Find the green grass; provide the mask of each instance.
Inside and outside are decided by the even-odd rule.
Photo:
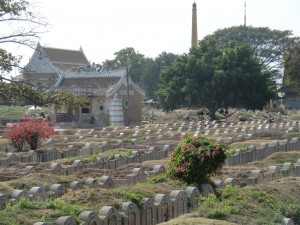
[[[124,198],[127,202],[128,201],[135,203],[140,209],[143,205],[143,198],[147,197],[142,195],[138,193],[135,193],[131,192],[121,189],[114,189],[111,191],[119,197],[120,197]]]
[[[28,108],[32,107],[30,106],[10,106],[0,105],[0,118],[23,118],[25,114],[26,111],[27,113]]]
[[[133,139],[126,138],[123,138],[122,140],[124,144],[128,144],[132,145],[135,143],[131,140]]]
[[[76,160],[80,160],[84,163],[87,164],[91,163],[95,163],[97,161],[98,155],[99,154],[93,154],[93,155],[86,157],[82,158],[78,157],[74,157],[68,158],[66,159],[69,165],[74,164],[72,163]]]
[[[299,139],[300,135],[300,132],[290,132],[292,133],[287,133],[284,135],[282,136],[284,137],[291,138],[298,137]]]
[[[18,204],[12,205],[8,205],[4,210],[0,211],[1,224],[6,225],[30,225],[37,221],[42,221],[53,222],[59,217],[68,215],[74,217],[79,223],[78,216],[81,212],[88,210],[88,209],[80,205],[76,204],[71,204],[58,199],[43,201],[29,201],[24,198],[22,198]]]
[[[240,188],[236,186],[227,186],[219,197],[212,195],[202,198],[202,204],[198,211],[199,215],[212,219],[220,219],[241,224],[282,224],[283,218],[286,217],[292,217],[296,223],[300,223],[300,207],[296,199],[289,199],[283,198],[275,194],[258,187]]]

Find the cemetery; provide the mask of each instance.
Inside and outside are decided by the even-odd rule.
[[[181,112],[176,112],[164,115],[157,110],[158,119],[153,123],[144,123],[138,126],[112,126],[97,128],[81,129],[66,129],[56,128],[56,135],[43,141],[37,150],[30,150],[29,145],[24,145],[22,151],[17,151],[6,143],[1,145],[0,158],[0,217],[4,218],[5,224],[12,224],[23,218],[25,224],[121,224],[158,224],[169,221],[171,225],[174,218],[190,220],[188,216],[200,210],[205,208],[205,199],[212,195],[217,195],[227,188],[231,187],[248,188],[259,188],[277,183],[281,186],[300,180],[300,148],[299,121],[293,119],[297,112],[288,112],[284,115],[273,114],[274,121],[270,124],[262,112],[253,112],[241,111],[233,115],[240,115],[236,118],[229,118],[225,121],[218,121],[200,120],[192,115],[188,120],[180,116]],[[187,186],[179,181],[173,180],[159,182],[168,169],[170,156],[178,144],[188,136],[193,137],[205,136],[217,143],[229,146],[228,155],[224,167],[211,177],[211,183],[204,183],[199,186]],[[292,224],[293,219],[286,215],[281,218],[283,224]],[[19,212],[17,218],[7,218],[15,209]],[[30,209],[30,216],[25,212]],[[247,120],[236,119],[247,117]],[[0,139],[5,141],[5,136]]]
[[[33,2],[25,0],[2,0],[0,6],[0,21],[4,23],[0,39],[0,149],[0,225],[191,225],[196,224],[219,225],[300,225],[300,100],[299,96],[300,40],[290,28],[295,20],[283,21],[292,17],[298,3],[251,3],[250,11],[255,12],[255,17],[247,17],[247,4],[245,0],[243,23],[232,20],[238,17],[236,3],[218,1],[218,7],[208,1],[200,5],[201,41],[198,37],[197,12],[196,0],[192,5],[192,27],[191,44],[184,46],[180,35],[186,36],[185,3],[160,1],[143,4],[128,2],[123,5],[108,2],[79,4],[59,2],[60,7],[49,1]],[[121,46],[129,46],[113,53],[113,58],[106,58],[106,54]],[[81,45],[89,45],[86,49],[97,62],[87,57]],[[278,11],[282,16],[280,23],[273,19],[263,22],[267,18],[278,18]],[[158,49],[165,49],[155,57],[149,57]],[[76,43],[81,46],[77,50],[67,49]],[[29,56],[29,60],[23,65],[25,56]],[[249,24],[264,25],[256,28]],[[33,50],[31,57],[26,48]],[[64,48],[50,47],[58,44]]]

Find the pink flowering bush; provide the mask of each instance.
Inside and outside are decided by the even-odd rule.
[[[210,175],[215,172],[222,167],[225,162],[226,158],[226,153],[227,147],[223,146],[225,145],[216,144],[204,137],[188,137],[180,143],[175,150],[171,155],[170,166],[168,170],[168,176],[171,178],[179,179],[189,184],[194,184],[199,185],[203,183],[208,182]]]
[[[32,150],[35,150],[41,142],[43,140],[51,137],[55,135],[55,133],[53,127],[49,126],[49,121],[39,121],[39,120],[35,118],[21,123],[12,124],[14,125],[7,127],[7,128],[4,133],[4,136],[8,138],[11,142],[12,146],[16,148],[19,151],[23,150],[22,149],[24,144],[27,143],[29,144]]]

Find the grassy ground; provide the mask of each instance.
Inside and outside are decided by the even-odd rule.
[[[0,118],[23,118],[23,117],[27,111],[31,106],[10,106],[0,105]]]
[[[300,188],[300,178],[296,178],[287,178],[256,186],[242,188],[229,186],[223,190],[220,196],[211,195],[208,197],[202,199],[202,203],[198,210],[192,214],[184,215],[180,217],[163,224],[163,225],[176,224],[180,225],[195,224],[200,224],[215,225],[219,224],[259,225],[266,225],[283,224],[283,217],[293,218],[296,224],[300,224],[300,198],[299,194]]]
[[[194,213],[182,216],[162,224],[166,225],[177,224],[187,225],[189,224],[226,225],[240,224],[251,225],[267,225],[282,224],[283,217],[288,217],[293,218],[297,225],[300,223],[300,194],[300,178],[290,177],[256,186],[250,186],[242,188],[229,186],[224,189],[219,196],[211,195],[206,198],[202,198],[202,202],[200,206]],[[150,183],[143,183],[128,187],[123,187],[110,190],[108,189],[84,189],[69,192],[60,198],[43,202],[39,202],[22,200],[16,205],[8,205],[5,210],[0,211],[0,216],[2,224],[31,224],[37,221],[45,221],[54,222],[59,216],[66,215],[70,215],[77,219],[80,212],[87,210],[91,210],[98,212],[101,207],[105,205],[111,205],[119,208],[124,201],[130,201],[134,202],[138,205],[142,205],[142,199],[146,197],[152,198],[159,193],[169,193],[175,189],[186,189],[185,185],[176,181],[168,180],[158,184]],[[7,187],[0,188],[0,191]]]
[[[169,222],[162,223],[159,225],[200,225],[198,224],[205,225],[237,225],[236,223],[226,222],[228,221],[217,220],[200,217],[195,213],[193,213],[189,214],[183,215],[175,219],[169,221]]]
[[[220,219],[239,224],[255,225],[260,224],[281,224],[284,217],[293,218],[296,224],[300,224],[300,205],[299,207],[300,197],[298,194],[300,190],[300,178],[287,178],[256,186],[242,188],[236,187],[228,187],[224,189],[220,197],[212,196],[203,199],[202,205],[198,211],[198,215],[207,217],[213,219]]]
[[[178,224],[186,225],[191,224],[224,225],[243,224],[247,225],[266,224],[282,224],[283,217],[293,217],[296,223],[300,224],[300,177],[290,177],[255,186],[237,187],[228,187],[221,193],[217,196],[211,196],[202,199],[200,207],[191,214],[181,216],[164,224]],[[98,212],[101,207],[105,205],[111,205],[118,208],[124,201],[132,201],[139,205],[141,204],[142,198],[148,197],[153,198],[156,194],[161,193],[169,194],[172,190],[179,189],[185,189],[186,185],[177,181],[166,179],[161,176],[146,183],[142,183],[127,187],[123,187],[112,189],[95,189],[89,188],[73,191],[69,191],[60,198],[43,202],[28,201],[22,200],[16,205],[8,205],[5,210],[0,210],[0,224],[28,225],[38,221],[46,221],[51,223],[61,216],[66,215],[72,216],[79,221],[78,216],[80,212],[87,210],[92,210]],[[20,189],[28,191],[32,186],[41,186],[47,189],[51,184],[60,183],[68,187],[69,182],[75,180],[84,180],[90,176],[96,176],[96,173],[92,174],[83,174],[85,179],[79,179],[75,175],[69,176],[57,176],[46,174],[30,174],[22,178],[6,182],[0,182],[0,193],[10,195],[14,189]],[[230,169],[235,171],[234,178],[240,173],[246,170],[250,171],[249,167],[265,167],[269,165],[278,165],[288,161],[295,163],[300,157],[300,153],[296,151],[276,153],[261,161],[253,162],[247,165],[241,165],[238,169],[231,167]],[[271,138],[260,134],[259,140],[253,140],[246,142],[235,143],[232,147],[237,148],[241,148],[251,145],[259,145],[263,142],[269,143],[271,139],[278,136],[282,137],[299,137],[299,132],[289,134],[275,133]],[[182,123],[179,120],[184,118],[188,111],[183,110],[167,114],[157,111],[158,118],[154,123],[163,122],[173,122]],[[84,142],[76,142],[74,134],[76,130],[69,130],[70,138],[74,138],[74,145],[82,146]],[[112,156],[117,153],[123,153],[121,148],[119,152],[109,151],[103,154],[108,157]],[[96,156],[91,156],[81,160],[93,161]],[[169,144],[165,140],[155,142],[161,144]],[[190,113],[191,118],[196,117],[195,111]],[[8,143],[4,140],[1,140],[0,145]],[[68,164],[71,164],[75,159],[69,159]],[[84,141],[92,141],[92,138]],[[60,143],[62,146],[67,144]],[[120,131],[114,131],[116,134]]]

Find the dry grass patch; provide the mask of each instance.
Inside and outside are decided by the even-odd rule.
[[[3,182],[0,182],[0,193],[1,193],[7,196],[10,196],[11,194],[14,190],[14,188]]]
[[[276,163],[280,163],[289,162],[296,163],[300,157],[300,152],[298,151],[290,151],[288,152],[278,152],[271,155],[266,158],[266,161],[274,161]]]
[[[113,193],[112,190],[108,189],[95,189],[87,188],[89,189],[85,189],[75,190],[71,191],[62,196],[61,199],[68,203],[73,204],[81,205],[86,207],[93,211],[97,212],[104,206],[113,206],[117,207],[121,206],[124,200],[124,199],[120,198],[118,195]]]
[[[0,139],[0,143],[1,147],[3,145],[9,145],[10,143],[11,142],[7,139]]]
[[[58,176],[50,174],[42,173],[32,173],[20,178],[6,182],[6,184],[16,189],[28,190],[32,187],[37,186],[43,187],[47,190],[52,184],[59,183],[65,185],[65,187],[68,187],[70,182],[75,180],[75,178],[72,174],[72,176]]]
[[[231,148],[237,149],[242,148],[246,146],[250,146],[254,145],[255,147],[259,147],[261,144],[266,143],[269,145],[273,142],[273,140],[257,139],[255,140],[250,140],[242,142],[235,142],[231,144],[230,145]]]
[[[200,225],[198,224],[205,225],[237,225],[237,223],[233,223],[225,221],[209,219],[201,217],[197,217],[197,216],[198,215],[190,213],[192,214],[186,214],[179,217],[171,220],[167,222],[163,223],[160,224],[163,225]]]

